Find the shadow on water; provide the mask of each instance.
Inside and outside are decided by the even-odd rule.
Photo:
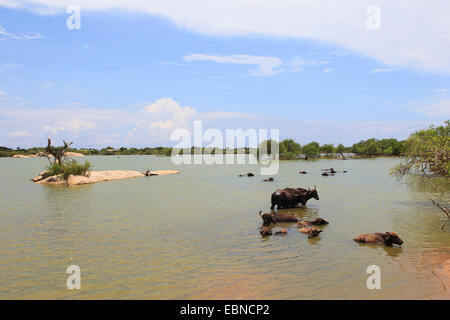
[[[312,245],[316,245],[319,244],[320,240],[321,241],[320,235],[315,237],[310,238],[309,239],[306,235],[308,243]]]
[[[418,196],[430,197],[435,196],[433,197],[440,196],[444,200],[450,200],[450,178],[446,177],[425,177],[417,175],[409,175],[405,180],[406,185],[412,192]]]
[[[393,201],[397,207],[395,214],[395,222],[399,229],[409,230],[410,235],[413,231],[416,245],[421,247],[430,244],[434,245],[438,243],[443,244],[449,239],[448,232],[440,229],[443,224],[447,219],[446,215],[432,203],[431,199],[436,201],[445,205],[450,203],[450,179],[443,177],[435,177],[431,178],[418,175],[410,175],[401,182],[406,186],[407,196],[399,197]],[[407,233],[405,237],[410,237]]]
[[[318,207],[310,206],[297,206],[299,207],[278,210],[275,210],[275,212],[279,212],[285,214],[292,214],[299,218],[299,219],[303,219],[312,217],[317,218],[319,213],[319,209]]]
[[[85,185],[75,186],[53,185],[41,185],[41,189],[44,196],[45,201],[42,201],[41,204],[46,210],[44,211],[52,214],[58,214],[56,215],[67,213],[69,207],[75,208],[76,207],[81,207],[86,204],[86,193],[89,193],[92,189],[94,185],[89,184]]]
[[[376,244],[360,243],[355,243],[361,247],[365,247],[370,248],[373,250],[379,250],[383,249],[385,251],[386,255],[392,257],[396,257],[400,256],[403,252],[403,248],[399,246],[388,246]]]

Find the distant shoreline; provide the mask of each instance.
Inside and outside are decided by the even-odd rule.
[[[306,161],[325,160],[340,160],[363,159],[390,158],[401,158],[401,155],[376,155],[372,156],[358,155],[354,155],[352,156],[348,156],[344,158],[339,156],[321,156],[310,158],[299,157],[286,159],[281,157],[277,160],[284,161],[291,161],[302,160]],[[123,153],[105,154],[84,154],[80,152],[70,152],[67,157],[73,157],[96,156],[133,156],[138,155],[145,156],[170,157],[170,155],[158,154],[149,154],[135,153],[133,154],[129,153],[121,154]],[[40,158],[35,154],[30,154],[16,153],[11,155],[6,156],[4,155],[0,155],[0,158],[14,158],[18,159],[27,158]]]

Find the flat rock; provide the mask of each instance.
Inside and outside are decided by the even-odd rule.
[[[145,177],[144,173],[138,171],[124,170],[112,170],[108,171],[91,171],[89,176],[77,176],[71,175],[66,182],[61,175],[56,176],[52,176],[42,179],[41,175],[33,179],[32,180],[40,184],[63,185],[79,185],[110,181],[132,178],[141,177]],[[177,170],[158,170],[156,171],[151,171],[151,175],[160,175],[177,174],[180,172]]]
[[[13,155],[12,158],[35,158],[38,156],[34,155],[27,155],[15,154],[17,155]]]
[[[178,170],[157,170],[155,171],[150,171],[150,174],[153,175],[165,175],[174,174],[178,174],[181,172]]]
[[[74,152],[67,152],[66,151],[65,156],[70,157],[84,157],[85,155],[80,153]]]

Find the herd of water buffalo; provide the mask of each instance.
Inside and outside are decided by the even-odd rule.
[[[259,214],[263,221],[260,231],[261,236],[268,236],[272,235],[271,225],[279,223],[295,223],[293,226],[301,233],[308,235],[308,238],[317,237],[323,230],[316,228],[330,223],[324,219],[319,217],[311,221],[302,221],[292,214],[280,212],[281,209],[293,208],[300,204],[305,206],[310,199],[320,200],[316,186],[312,189],[296,188],[286,188],[276,190],[271,196],[271,213],[263,213],[260,210]],[[394,244],[401,246],[403,242],[395,232],[362,234],[353,239],[357,243],[372,243],[390,246]],[[328,175],[338,172],[331,168],[321,170]],[[275,232],[275,235],[287,235],[287,229],[283,229]],[[306,174],[306,171],[300,171],[301,174]],[[263,181],[274,181],[269,178]],[[247,176],[253,176],[253,174],[247,174]]]

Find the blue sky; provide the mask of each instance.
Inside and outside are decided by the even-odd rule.
[[[448,16],[450,8],[445,2],[436,1],[434,8],[425,10],[421,0],[409,6],[389,7],[389,2],[381,1],[381,29],[369,30],[366,25],[368,3],[349,1],[341,8],[332,8],[334,16],[322,21],[319,16],[303,25],[298,20],[318,14],[328,14],[318,5],[289,7],[290,1],[262,1],[266,5],[257,6],[249,0],[233,3],[221,10],[222,2],[212,9],[202,1],[193,1],[188,9],[182,2],[169,1],[167,7],[162,4],[146,4],[141,1],[102,1],[96,2],[78,1],[22,1],[0,0],[0,145],[26,147],[44,145],[46,137],[73,140],[76,147],[172,145],[170,134],[177,128],[191,128],[194,120],[204,120],[204,128],[268,128],[279,128],[281,138],[291,137],[302,144],[311,141],[351,144],[365,138],[405,138],[414,130],[441,123],[450,118],[450,46],[448,37],[444,35]],[[81,7],[81,29],[69,30],[66,26],[67,6],[75,2]],[[419,11],[423,13],[423,26],[412,19]],[[355,18],[348,23],[349,14]]]

